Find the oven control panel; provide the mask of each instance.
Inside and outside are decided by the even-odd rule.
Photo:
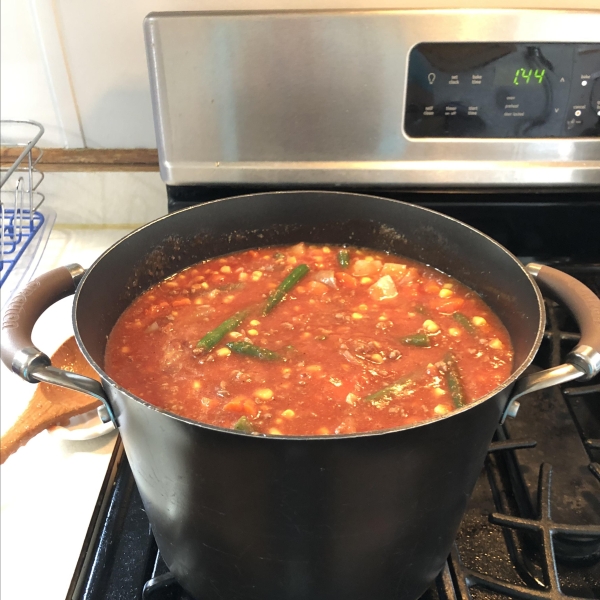
[[[404,128],[407,135],[414,138],[591,138],[600,137],[600,44],[546,43],[421,43],[412,48],[409,57]]]

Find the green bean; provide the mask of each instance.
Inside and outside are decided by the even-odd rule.
[[[466,398],[463,386],[462,385],[460,372],[457,365],[454,357],[450,354],[445,356],[446,371],[445,376],[452,400],[456,408],[460,408],[466,404]]]
[[[406,375],[389,385],[365,397],[364,401],[369,402],[375,406],[382,407],[386,405],[401,394],[406,388],[414,382],[415,374]]]
[[[290,290],[309,272],[309,268],[307,264],[302,264],[294,268],[290,273],[280,284],[277,289],[273,291],[269,297],[262,313],[263,317],[272,311],[274,307],[282,301]]]
[[[225,345],[234,352],[267,361],[277,360],[281,358],[279,354],[268,349],[257,346],[247,342],[240,341],[238,342],[230,342]]]
[[[247,418],[246,416],[243,416],[234,424],[233,429],[245,433],[249,434],[254,432],[254,428],[251,422]]]
[[[206,334],[203,338],[198,341],[197,346],[205,351],[209,351],[228,333],[232,331],[239,326],[241,322],[245,319],[248,314],[248,310],[242,310],[226,320],[217,327]]]
[[[431,347],[429,336],[424,333],[419,333],[404,337],[400,340],[403,344],[421,347]]]
[[[463,314],[459,312],[454,312],[453,317],[468,333],[474,335],[475,333],[475,329],[473,325],[469,319]]]
[[[344,249],[338,252],[338,257],[337,255],[339,265],[344,269],[348,268],[350,263],[350,255],[348,250]]]

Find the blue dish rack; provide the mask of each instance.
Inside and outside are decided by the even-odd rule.
[[[24,255],[29,245],[43,226],[45,221],[44,215],[38,211],[31,212],[27,210],[22,211],[11,209],[2,209],[2,247],[0,269],[0,287],[2,286],[18,262]]]
[[[27,282],[35,270],[45,248],[56,215],[51,209],[41,206],[45,197],[38,189],[45,175],[36,168],[44,152],[35,146],[44,132],[43,125],[33,121],[9,121],[3,120],[0,124],[2,137],[1,146],[21,150],[14,162],[8,167],[2,167],[2,176],[0,182],[0,290],[3,307],[17,289]]]

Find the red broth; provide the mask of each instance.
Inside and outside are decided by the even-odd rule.
[[[188,268],[151,288],[135,300],[122,315],[109,336],[106,352],[106,372],[119,384],[147,402],[186,418],[257,435],[332,435],[394,428],[439,417],[488,394],[511,374],[513,352],[508,333],[500,321],[476,293],[441,272],[406,258],[366,249],[300,244],[293,246],[260,248],[213,259]],[[299,279],[286,292],[278,287],[290,277]]]

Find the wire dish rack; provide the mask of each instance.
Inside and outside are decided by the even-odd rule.
[[[39,187],[45,176],[36,168],[44,152],[36,146],[44,132],[44,126],[34,121],[1,120],[0,124],[1,142],[2,147],[22,148],[21,152],[10,166],[1,166],[0,196],[0,289],[2,308],[18,288],[30,279],[42,255],[56,217],[54,210],[41,206],[45,198]]]

